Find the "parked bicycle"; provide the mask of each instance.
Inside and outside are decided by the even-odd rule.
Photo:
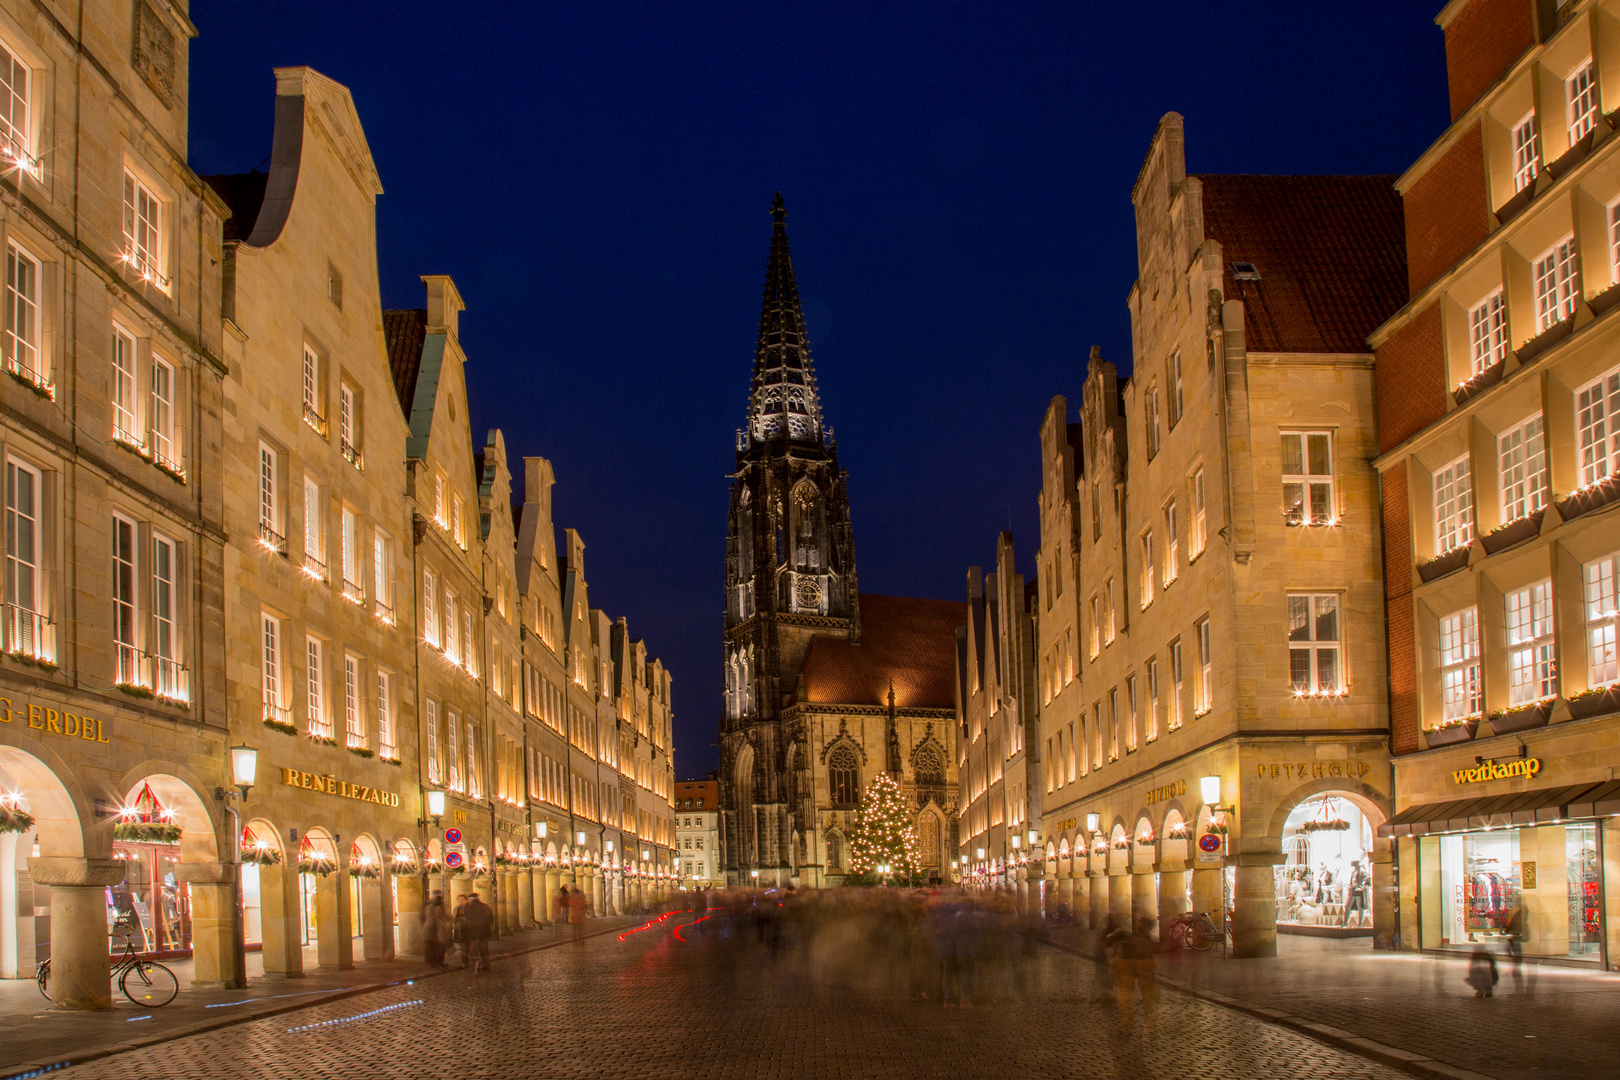
[[[1056,907],[1051,917],[1051,921],[1055,925],[1067,926],[1075,924],[1076,920],[1074,913],[1067,904],[1059,903]]]
[[[114,937],[122,936],[124,940],[124,952],[115,959],[111,973],[122,993],[136,1006],[153,1008],[167,1005],[178,995],[179,983],[173,972],[162,964],[144,958],[135,950],[134,941],[142,933],[134,923],[122,919],[115,923],[112,932]],[[36,981],[41,994],[50,1000],[49,986],[51,963],[49,958],[38,967]]]
[[[1170,940],[1178,947],[1188,947],[1201,951],[1207,950],[1222,940],[1222,934],[1207,911],[1194,913],[1190,912],[1178,916],[1170,925]]]

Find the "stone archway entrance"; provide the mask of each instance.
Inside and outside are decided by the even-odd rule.
[[[1303,798],[1289,811],[1280,832],[1283,863],[1274,868],[1277,910],[1277,932],[1329,937],[1373,936],[1372,889],[1372,864],[1378,825],[1385,819],[1374,803],[1357,794],[1345,791],[1330,791]]]

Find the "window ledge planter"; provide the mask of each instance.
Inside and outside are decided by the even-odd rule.
[[[1521,519],[1506,524],[1481,537],[1481,543],[1488,555],[1493,555],[1531,539],[1539,536],[1545,512],[1543,509]]]
[[[1620,304],[1620,284],[1617,284],[1592,297],[1588,302],[1595,316],[1601,317]]]
[[[1573,318],[1563,318],[1523,344],[1515,351],[1521,365],[1526,365],[1532,362],[1543,353],[1569,336],[1573,329]]]
[[[1504,358],[1457,386],[1452,393],[1457,405],[1461,406],[1474,397],[1500,382],[1505,371],[1506,363]]]
[[[1547,163],[1546,170],[1554,179],[1560,178],[1566,173],[1574,169],[1590,152],[1596,140],[1598,129],[1594,129],[1574,142],[1557,160]]]
[[[289,735],[297,735],[297,729],[295,725],[291,723],[285,723],[275,720],[266,718],[263,722],[264,726],[273,730]]]
[[[1620,499],[1620,474],[1612,474],[1555,502],[1562,518],[1567,521],[1602,508]]]
[[[1471,741],[1475,736],[1479,722],[1479,716],[1473,716],[1459,723],[1454,723],[1424,731],[1425,741],[1431,749]]]
[[[1422,581],[1428,583],[1465,567],[1469,561],[1472,545],[1465,545],[1419,564],[1417,570]]]
[[[1550,699],[1491,714],[1491,726],[1494,734],[1503,734],[1521,731],[1546,725],[1550,717],[1553,703]]]
[[[1536,192],[1537,185],[1533,180],[1501,206],[1496,212],[1500,224],[1505,224],[1518,214],[1532,201]]]
[[[1585,719],[1590,717],[1609,713],[1620,712],[1620,683],[1581,693],[1565,700],[1572,719]]]

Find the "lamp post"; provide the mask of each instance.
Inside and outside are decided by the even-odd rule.
[[[243,897],[241,847],[242,825],[240,815],[230,802],[236,798],[244,803],[256,779],[257,748],[245,745],[238,745],[227,748],[232,784],[237,791],[227,791],[223,787],[216,789],[215,796],[224,806],[231,820],[232,837],[229,849],[231,860],[232,907],[235,915],[233,946],[234,971],[231,985],[235,988],[245,988],[245,917]]]
[[[1235,813],[1237,809],[1235,805],[1226,806],[1220,805],[1221,779],[1219,775],[1208,775],[1200,778],[1200,793],[1204,801],[1210,808],[1213,826],[1213,816],[1218,814]],[[1221,878],[1222,887],[1221,914],[1221,933],[1224,957],[1229,954],[1226,929],[1226,914],[1231,901],[1226,891],[1226,875],[1222,871]],[[1226,827],[1230,830],[1229,822]]]

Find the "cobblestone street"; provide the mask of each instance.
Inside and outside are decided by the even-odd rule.
[[[234,1026],[61,1070],[70,1077],[378,1077],[433,1075],[461,1077],[1045,1077],[1392,1077],[1404,1074],[1228,1009],[1169,991],[1161,992],[1159,1032],[1147,1035],[1138,1016],[1132,1035],[1119,1036],[1112,988],[1091,963],[1048,949],[1014,980],[1009,969],[981,972],[979,1007],[959,1012],[896,994],[896,980],[865,970],[846,956],[812,958],[791,949],[780,954],[701,941],[682,916],[637,932],[613,934],[504,961],[482,977],[457,973]]]

